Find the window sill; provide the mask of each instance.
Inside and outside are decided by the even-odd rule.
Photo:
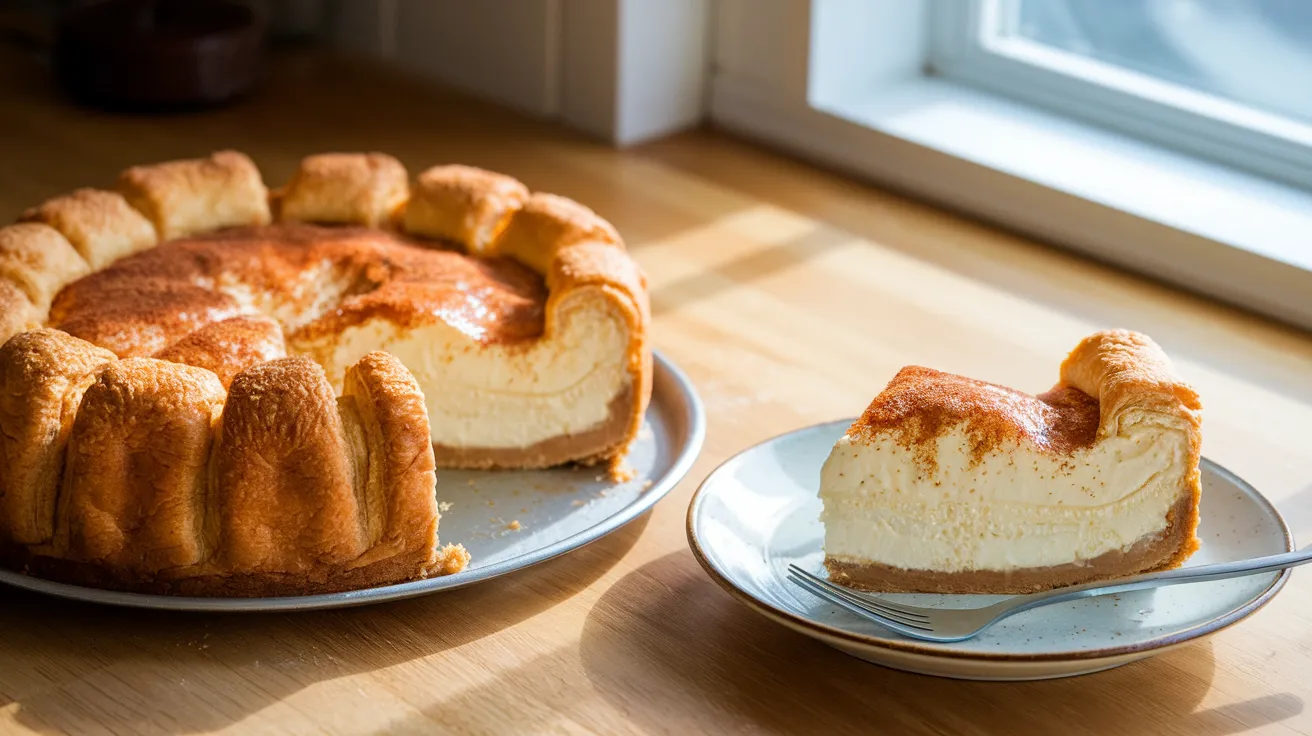
[[[884,86],[874,93],[828,101],[821,107],[791,102],[732,78],[717,78],[712,97],[712,116],[727,128],[782,146],[852,173],[1177,285],[1312,329],[1312,193],[1273,182],[940,79],[920,77]]]

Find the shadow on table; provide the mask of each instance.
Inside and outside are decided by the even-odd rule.
[[[649,729],[682,732],[707,728],[706,708],[721,712],[719,723],[746,723],[745,731],[760,728],[790,732],[961,732],[989,728],[1012,733],[1038,733],[1061,722],[1073,733],[1235,733],[1296,716],[1304,709],[1301,699],[1285,692],[1212,709],[1196,710],[1209,688],[1215,666],[1210,642],[1201,642],[1145,661],[1095,675],[1031,683],[984,683],[949,680],[904,673],[866,663],[760,617],[725,593],[703,573],[689,552],[678,552],[652,562],[620,579],[593,607],[583,633],[579,655],[593,687],[628,716]]]
[[[5,589],[0,608],[0,710],[15,702],[18,723],[41,732],[82,732],[105,729],[108,720],[137,732],[160,733],[208,731],[231,725],[315,683],[374,670],[438,654],[510,627],[569,598],[601,576],[633,546],[647,524],[647,514],[623,529],[565,557],[501,578],[445,593],[386,604],[339,610],[285,614],[197,614],[131,610],[76,603]]]

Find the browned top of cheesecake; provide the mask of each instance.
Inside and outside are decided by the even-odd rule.
[[[848,432],[856,438],[869,442],[875,434],[890,432],[900,444],[916,453],[919,461],[928,468],[936,468],[937,438],[961,424],[965,426],[973,463],[999,447],[1027,440],[1040,448],[1063,454],[1091,445],[1096,438],[1100,416],[1098,400],[1074,387],[1060,386],[1036,396],[1002,386],[919,366],[910,366],[902,369],[873,401]]]
[[[303,338],[336,332],[379,315],[408,328],[441,320],[484,343],[509,342],[534,338],[542,334],[547,293],[542,277],[513,258],[473,258],[434,241],[418,241],[378,229],[292,224],[234,228],[172,241],[118,262],[63,289],[51,308],[50,325],[112,350],[121,357],[153,354],[201,328],[245,313],[274,315],[288,332]]]
[[[891,433],[900,444],[915,453],[919,462],[931,471],[937,468],[937,439],[960,425],[965,427],[973,463],[997,449],[1026,440],[1038,449],[1064,455],[1092,445],[1103,435],[1115,433],[1123,412],[1134,409],[1177,417],[1190,430],[1192,454],[1197,454],[1200,405],[1195,391],[1182,381],[1159,346],[1143,335],[1125,330],[1106,330],[1083,339],[1062,364],[1058,383],[1049,392],[1033,395],[998,385],[915,365],[903,368],[850,428],[848,435],[858,441],[871,442],[877,434]]]

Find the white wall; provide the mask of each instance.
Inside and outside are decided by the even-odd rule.
[[[342,47],[388,59],[474,94],[540,117],[558,119],[576,128],[619,145],[628,145],[697,125],[703,120],[709,71],[710,0],[341,0],[335,11],[331,36]]]

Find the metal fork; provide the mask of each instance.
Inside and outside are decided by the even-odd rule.
[[[938,609],[895,603],[881,597],[857,592],[835,584],[806,571],[794,564],[789,565],[790,579],[800,587],[823,599],[905,636],[926,641],[951,642],[969,639],[998,621],[1015,614],[1038,607],[1078,599],[1170,585],[1219,580],[1280,570],[1312,562],[1312,544],[1302,550],[1240,561],[1169,570],[1055,589],[1050,591],[1013,597],[988,606],[974,609]]]

